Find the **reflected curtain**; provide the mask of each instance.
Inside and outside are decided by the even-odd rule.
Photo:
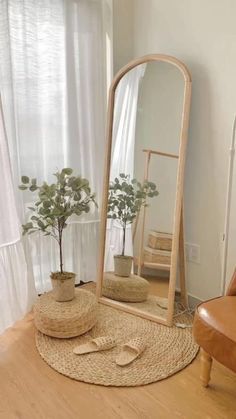
[[[105,114],[107,90],[107,68],[106,47],[110,39],[112,19],[108,1],[103,0],[69,0],[1,0],[0,5],[0,84],[7,135],[14,190],[20,222],[25,222],[29,216],[27,208],[32,202],[32,193],[18,191],[21,174],[36,177],[39,184],[44,180],[51,182],[55,171],[64,167],[72,167],[76,174],[80,174],[88,179],[100,207],[103,166]],[[65,231],[63,245],[65,270],[77,272],[77,282],[95,280],[97,260],[99,220],[99,211],[94,207],[90,213],[76,219],[71,219]],[[54,239],[36,233],[25,239],[24,248],[17,249],[17,244],[7,259],[5,252],[1,262],[2,272],[17,270],[22,263],[22,270],[32,271],[38,294],[50,288],[50,271],[59,270],[59,257],[58,246]],[[16,214],[12,214],[11,219],[16,221]]]
[[[136,124],[139,90],[139,86],[146,69],[146,64],[142,64],[129,71],[121,80],[118,85],[115,95],[114,118],[112,140],[112,154],[110,176],[112,182],[120,173],[124,173],[133,177],[134,169],[134,159],[135,137]],[[123,231],[121,226],[117,220],[108,219],[107,224],[106,242],[105,263],[105,271],[113,271],[114,267],[113,256],[117,254],[121,254],[123,237]],[[126,233],[125,254],[133,256],[132,234],[131,225],[128,225]]]

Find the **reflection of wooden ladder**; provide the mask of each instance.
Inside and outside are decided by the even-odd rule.
[[[171,270],[171,264],[166,264],[153,262],[149,262],[145,261],[144,254],[144,234],[146,218],[146,207],[143,207],[141,212],[138,214],[135,223],[133,233],[133,242],[135,237],[140,216],[141,213],[141,231],[137,263],[138,267],[138,275],[141,276],[142,268],[146,267],[148,268],[169,271]],[[181,301],[184,306],[187,307],[186,278],[186,274],[185,270],[186,266],[185,254],[184,239],[184,232],[183,209],[183,200],[182,203],[180,221],[180,225],[179,242],[175,248],[172,247],[172,252],[177,250],[179,257],[179,263],[180,285]],[[149,174],[149,169],[151,157],[152,154],[170,158],[178,159],[180,157],[178,155],[167,153],[157,151],[149,149],[144,149],[143,152],[146,153],[146,159],[144,177],[144,181],[148,180]]]

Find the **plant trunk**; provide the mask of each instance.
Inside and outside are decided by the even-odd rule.
[[[122,256],[124,256],[125,249],[125,245],[126,233],[126,222],[123,228],[123,241],[122,252]]]
[[[60,272],[63,273],[63,261],[62,246],[62,230],[59,230],[59,243],[60,259]]]

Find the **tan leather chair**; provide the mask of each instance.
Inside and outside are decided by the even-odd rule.
[[[200,304],[197,308],[195,314],[193,326],[193,334],[196,341],[201,348],[201,377],[202,383],[206,388],[210,380],[211,367],[213,358],[230,369],[236,372],[236,268],[227,291],[226,296],[216,298]]]

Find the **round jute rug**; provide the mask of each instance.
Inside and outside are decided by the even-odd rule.
[[[41,356],[50,366],[60,373],[65,375],[73,379],[90,383],[107,386],[138,386],[147,384],[161,380],[173,374],[187,366],[195,357],[198,351],[198,347],[193,340],[191,327],[183,329],[175,326],[170,328],[114,309],[100,304],[98,311],[98,320],[95,326],[87,333],[79,337],[67,339],[60,339],[47,336],[38,331],[36,333],[36,345]],[[128,366],[122,367],[116,365],[115,361],[117,356],[121,350],[121,346],[129,340],[140,336],[146,340],[147,347],[141,356]],[[87,342],[93,338],[106,335],[113,336],[117,342],[117,346],[111,350],[84,355],[77,355],[73,354],[73,347]],[[191,319],[187,315],[178,316],[178,322],[191,323]]]

